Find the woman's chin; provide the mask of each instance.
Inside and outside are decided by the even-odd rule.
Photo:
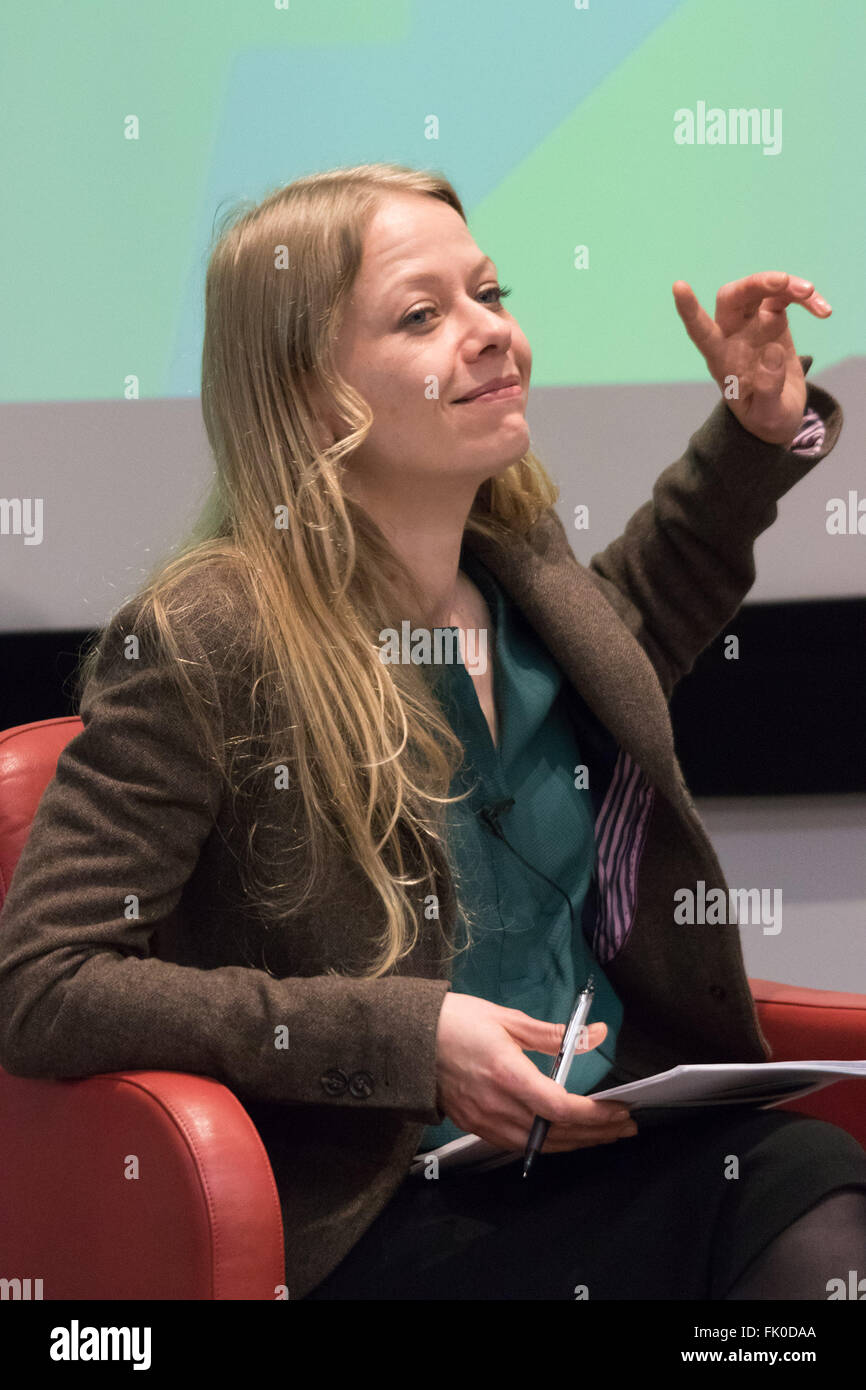
[[[502,478],[511,466],[519,462],[523,454],[514,457],[510,456],[487,473],[482,481],[498,480]]]

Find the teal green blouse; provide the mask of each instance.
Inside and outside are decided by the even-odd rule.
[[[567,1023],[577,994],[591,972],[595,979],[595,994],[589,1022],[604,1021],[609,1029],[601,1049],[576,1053],[565,1089],[582,1095],[597,1087],[611,1068],[622,1015],[621,1004],[592,951],[582,925],[583,909],[596,865],[593,802],[577,771],[585,763],[563,696],[563,674],[523,616],[484,564],[464,546],[459,564],[485,595],[494,624],[493,679],[499,742],[494,743],[469,672],[461,660],[437,666],[433,681],[448,718],[466,753],[450,789],[453,794],[472,788],[469,798],[449,808],[446,845],[460,901],[473,912],[472,943],[454,959],[452,989],[521,1010],[540,1020]],[[423,1131],[420,1152],[458,1138],[463,1132],[448,1119]],[[515,804],[498,816],[505,844],[479,813],[484,806],[511,798]],[[554,1062],[553,1055],[526,1052],[547,1076]],[[458,917],[458,944],[467,940],[463,915]]]

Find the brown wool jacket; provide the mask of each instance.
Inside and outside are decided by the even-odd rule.
[[[262,1134],[282,1197],[289,1297],[303,1297],[331,1271],[357,1241],[404,1179],[424,1125],[442,1122],[436,1094],[436,1022],[450,980],[419,909],[420,940],[415,953],[387,978],[368,980],[336,974],[382,926],[377,900],[352,861],[334,859],[322,902],[283,931],[264,929],[239,892],[234,854],[247,829],[222,797],[218,778],[198,751],[171,681],[158,677],[146,659],[126,660],[123,637],[133,629],[136,600],[129,601],[104,630],[98,670],[81,698],[83,729],[64,750],[40,804],[0,918],[0,1064],[13,1075],[70,1078],[120,1069],[167,1069],[217,1077],[241,1098]],[[811,456],[760,441],[743,428],[721,400],[615,541],[583,567],[552,508],[526,536],[501,544],[471,536],[467,539],[527,618],[573,685],[653,784],[655,795],[639,873],[635,922],[622,950],[605,968],[625,1010],[611,1083],[686,1062],[763,1060],[772,1055],[755,1016],[736,927],[674,925],[674,891],[703,879],[708,887],[727,887],[676,760],[667,703],[674,685],[738,609],[754,580],[753,542],[777,517],[776,501],[833,448],[843,423],[840,405],[829,393],[809,382],[808,403],[826,425],[824,444]],[[241,730],[248,693],[230,660],[250,626],[232,594],[190,579],[193,603],[177,634],[224,730]],[[288,841],[296,820],[292,791],[273,791],[274,847]],[[446,861],[438,854],[440,920],[448,932],[454,927],[455,899]],[[139,896],[139,917],[127,919],[126,897]],[[280,1024],[289,1028],[289,1048],[273,1045]]]

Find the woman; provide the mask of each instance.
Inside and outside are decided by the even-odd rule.
[[[754,579],[753,541],[776,517],[776,500],[832,448],[842,423],[837,402],[806,380],[786,325],[788,303],[829,313],[809,283],[768,272],[723,287],[713,323],[681,281],[673,289],[682,320],[720,386],[735,375],[740,394],[719,405],[622,534],[584,570],[551,507],[557,492],[531,448],[524,414],[532,355],[446,179],[376,164],[301,179],[230,221],[213,250],[207,275],[202,407],[218,473],[198,530],[110,624],[84,669],[83,732],[64,750],[25,847],[0,922],[0,1063],[19,1075],[71,1076],[138,1066],[206,1073],[226,1082],[246,1104],[268,1150],[282,1200],[289,1297],[822,1298],[828,1278],[857,1265],[866,1233],[866,1153],[838,1127],[772,1111],[705,1112],[641,1127],[589,1091],[688,1061],[763,1061],[768,1055],[745,978],[737,928],[675,926],[673,891],[687,883],[725,884],[675,760],[666,702],[676,681],[739,606]],[[536,1112],[553,1121],[532,1177],[518,1184],[519,1167],[425,1182],[407,1173],[414,1153],[462,1131],[521,1152]],[[388,635],[404,625],[489,635],[495,658],[476,667],[393,660]],[[591,965],[599,984],[593,1029],[564,1091],[546,1073],[580,976]],[[739,1181],[723,1177],[731,1153],[739,1157]],[[818,427],[819,444],[803,452],[804,430]]]

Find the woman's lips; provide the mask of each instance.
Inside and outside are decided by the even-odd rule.
[[[473,404],[485,402],[505,401],[520,396],[522,392],[522,387],[519,383],[514,385],[483,393],[470,399],[456,402],[462,404]]]

